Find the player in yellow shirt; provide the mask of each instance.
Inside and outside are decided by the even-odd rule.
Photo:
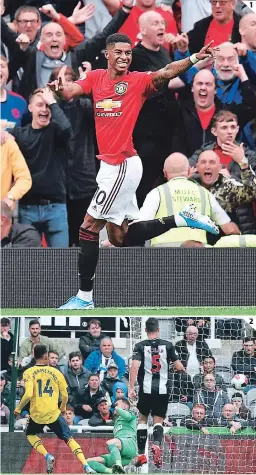
[[[18,416],[26,404],[30,402],[30,417],[26,431],[27,439],[37,452],[43,455],[46,460],[46,467],[47,473],[52,473],[54,462],[54,456],[48,453],[37,434],[42,432],[45,424],[61,439],[68,445],[74,454],[82,464],[86,473],[95,473],[89,466],[80,446],[74,439],[68,425],[61,414],[66,410],[66,405],[68,400],[67,385],[66,381],[63,375],[60,371],[53,367],[48,366],[48,353],[46,345],[37,344],[34,349],[35,365],[24,372],[25,392],[20,402],[13,413]],[[61,397],[61,407],[58,406],[59,396]]]

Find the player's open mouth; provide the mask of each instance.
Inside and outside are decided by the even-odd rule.
[[[204,98],[208,96],[207,92],[200,91],[199,93],[199,97],[200,97]]]
[[[164,38],[164,32],[161,32],[157,34],[157,37],[161,39]]]

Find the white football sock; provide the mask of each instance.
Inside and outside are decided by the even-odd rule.
[[[90,291],[85,291],[79,290],[77,294],[77,297],[85,301],[90,301],[92,300],[92,296],[93,292],[92,290]]]

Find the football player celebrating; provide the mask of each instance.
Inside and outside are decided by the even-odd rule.
[[[79,268],[80,286],[78,293],[58,309],[63,310],[89,309],[94,307],[92,294],[93,284],[99,253],[99,232],[107,223],[107,228],[109,240],[114,246],[121,246],[124,236],[128,228],[126,219],[136,219],[138,210],[135,193],[142,176],[142,164],[133,145],[132,134],[139,113],[145,100],[173,78],[184,72],[197,62],[214,55],[210,43],[202,48],[200,52],[180,61],[176,61],[155,72],[129,72],[129,68],[132,58],[132,42],[128,36],[116,33],[107,38],[105,55],[108,61],[108,70],[99,69],[88,72],[79,80],[64,86],[65,66],[56,81],[47,85],[62,98],[68,101],[75,97],[91,94],[94,102],[96,133],[99,151],[98,157],[101,161],[100,169],[97,178],[98,188],[92,200],[80,229],[80,249],[78,266]],[[187,226],[186,216],[182,224]]]

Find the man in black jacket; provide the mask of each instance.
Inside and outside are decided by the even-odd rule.
[[[113,33],[117,32],[129,15],[130,11],[131,0],[124,0],[122,9],[118,11],[109,24],[105,27],[103,31],[87,42],[81,48],[80,46],[67,53],[64,51],[65,37],[62,27],[56,23],[52,22],[47,23],[42,30],[41,41],[44,47],[44,51],[39,50],[35,47],[29,47],[26,51],[22,51],[16,41],[12,31],[8,27],[2,18],[1,25],[2,42],[8,47],[10,56],[9,69],[9,80],[13,78],[21,66],[25,70],[19,88],[18,92],[27,100],[30,94],[34,89],[46,85],[49,80],[51,73],[56,67],[60,67],[66,65],[71,66],[76,70],[85,61],[91,62],[100,54],[101,50],[105,48],[106,38]],[[125,7],[126,3],[129,9]]]
[[[204,340],[198,340],[198,331],[197,327],[193,326],[189,326],[186,331],[185,335],[185,339],[177,342],[175,346],[176,351],[181,362],[186,369],[187,373],[192,377],[199,372],[200,366],[205,358],[212,355],[211,351],[207,344]]]
[[[90,373],[87,369],[83,367],[82,357],[80,352],[76,351],[69,354],[69,367],[64,373],[68,386],[69,402],[72,405],[74,405],[74,400],[79,390],[83,392],[88,382],[89,377]]]
[[[48,247],[68,247],[68,230],[66,200],[66,162],[65,153],[67,145],[72,133],[71,125],[63,112],[58,105],[52,92],[47,88],[34,91],[30,98],[29,109],[32,115],[32,124],[22,127],[16,127],[11,131],[28,165],[32,179],[32,187],[19,202],[19,221],[24,224],[32,224],[40,234],[44,233]]]
[[[67,204],[69,231],[69,247],[79,247],[79,229],[84,217],[86,211],[97,188],[96,179],[96,170],[95,157],[96,151],[95,134],[94,115],[92,103],[90,97],[79,97],[69,101],[60,100],[59,105],[67,117],[70,121],[72,128],[72,139],[68,142],[67,159],[67,165],[68,169],[67,178],[68,182],[67,191]],[[50,79],[51,81],[58,79],[65,69],[63,86],[65,86],[79,78],[73,68],[64,66],[63,68],[56,68],[53,72]]]
[[[97,400],[97,402],[95,410],[88,422],[89,425],[93,427],[104,425],[114,426],[113,414],[111,414],[109,405],[108,404],[107,400],[105,397],[101,397],[101,398]]]
[[[106,336],[105,334],[101,332],[101,322],[97,319],[93,319],[89,321],[88,326],[88,332],[84,336],[80,337],[79,344],[79,348],[83,357],[84,361],[86,360],[90,353],[94,351],[99,349],[100,347],[101,340]]]
[[[247,383],[251,386],[256,386],[256,354],[255,343],[253,339],[247,336],[243,341],[243,349],[233,353],[231,366],[235,373],[236,374],[243,374],[248,377],[249,382]]]
[[[212,15],[195,23],[194,28],[188,33],[190,54],[194,53],[204,45],[214,39],[214,47],[225,41],[230,41],[233,43],[241,42],[241,37],[239,31],[239,22],[241,17],[234,12],[236,0],[230,0],[222,1],[210,0],[212,5]],[[221,40],[219,37],[220,34]]]
[[[92,413],[96,411],[97,409],[98,400],[104,397],[110,406],[111,401],[108,393],[101,387],[100,382],[99,375],[95,374],[90,374],[88,381],[88,385],[84,388],[79,390],[76,395],[74,399],[74,404],[75,414],[81,416],[82,418],[86,418],[91,417]]]

